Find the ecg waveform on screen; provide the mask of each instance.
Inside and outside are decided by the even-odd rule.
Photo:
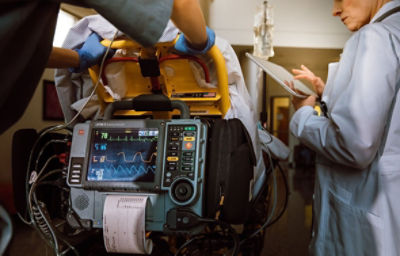
[[[126,157],[126,153],[124,152],[119,152],[115,155],[120,156],[122,156],[122,162],[121,159],[117,160],[116,159],[112,159],[105,155],[103,156],[93,156],[93,161],[94,163],[101,162],[99,163],[108,162],[112,163],[116,162],[133,163],[138,160],[139,160],[142,162],[147,164],[152,162],[155,157],[156,159],[157,153],[158,152],[153,152],[147,160],[145,159],[144,158],[142,152],[136,152],[133,156],[131,160],[128,160]]]
[[[111,164],[106,167],[105,170],[106,171],[105,175],[109,175],[112,177],[135,177],[140,176],[144,174],[148,174],[150,172],[155,173],[155,166],[146,166],[142,164],[137,166],[133,165],[129,167],[125,167],[121,165],[115,166]]]
[[[127,136],[121,137],[119,136],[115,137],[111,137],[111,136],[106,138],[102,138],[110,142],[157,142],[158,138],[156,137],[141,137]]]

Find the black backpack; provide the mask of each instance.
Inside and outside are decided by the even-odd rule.
[[[206,216],[210,218],[215,218],[219,211],[219,220],[232,224],[243,224],[247,219],[250,203],[252,186],[250,184],[253,179],[253,170],[256,163],[256,158],[250,137],[245,127],[240,120],[235,118],[227,120],[223,119],[218,119],[213,122],[209,130],[208,149],[206,171]]]

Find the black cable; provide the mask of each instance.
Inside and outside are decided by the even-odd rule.
[[[68,139],[61,140],[59,139],[52,139],[50,140],[43,145],[39,153],[38,154],[37,159],[36,157],[35,170],[39,169],[38,168],[39,162],[42,155],[48,146],[53,143],[67,143],[68,141]]]
[[[32,163],[33,159],[32,159],[34,155],[37,150],[36,148],[39,146],[39,142],[42,140],[45,135],[53,131],[56,131],[60,129],[63,129],[70,133],[72,132],[69,129],[65,128],[60,128],[63,126],[57,125],[53,126],[51,126],[46,128],[39,132],[39,135],[32,147],[31,152],[29,156],[26,173],[25,182],[25,195],[28,200],[29,195],[29,190],[30,184],[29,184],[31,172]],[[33,220],[27,221],[29,220],[26,220],[28,216],[25,216],[25,220],[26,222],[30,222]],[[27,199],[27,204],[26,206],[28,210],[29,208],[28,201]]]
[[[201,218],[200,220],[207,223],[214,223],[219,225],[223,228],[227,229],[229,232],[233,240],[234,244],[232,255],[234,256],[238,255],[240,247],[240,244],[239,237],[234,229],[228,223],[218,220]]]
[[[257,195],[256,196],[254,200],[252,200],[250,208],[253,209],[258,201],[260,200],[260,197],[262,197],[267,189],[268,189],[268,182],[270,175],[271,174],[274,167],[274,163],[271,161],[269,161],[269,165],[265,167],[265,179],[262,184],[261,189]]]
[[[58,249],[58,243],[57,230],[54,230],[51,223],[52,221],[51,219],[47,219],[44,213],[41,208],[39,201],[37,200],[36,193],[36,189],[41,186],[46,184],[48,182],[43,180],[50,176],[59,173],[61,173],[65,170],[61,169],[56,169],[51,171],[50,171],[42,176],[38,178],[38,179],[32,186],[32,196],[37,209],[40,214],[40,218],[46,223],[44,223],[49,231],[49,234],[53,241],[53,244],[49,243],[48,242],[46,238],[45,240],[46,235],[42,229],[41,227],[36,227],[38,231],[42,232],[43,236],[42,237],[47,243],[51,247],[52,247],[57,255],[66,253],[66,251],[64,252],[59,252]],[[75,255],[79,256],[79,254],[75,248],[67,241],[62,237],[61,236],[60,240],[65,243],[68,247],[67,251],[71,250],[73,251]],[[50,183],[46,185],[55,185]]]
[[[201,234],[197,235],[193,237],[189,240],[188,240],[180,246],[180,247],[176,252],[174,255],[174,256],[178,256],[181,252],[184,249],[190,244],[195,241],[200,239],[206,237],[205,234]]]
[[[269,227],[275,223],[281,218],[283,214],[286,210],[287,209],[289,193],[289,189],[287,179],[284,173],[282,168],[279,164],[279,162],[275,163],[278,167],[279,171],[280,171],[284,181],[285,189],[285,200],[284,205],[281,210],[277,217],[268,223],[269,224],[264,223],[262,226],[266,225],[265,226],[263,229],[265,229]],[[256,236],[254,235],[261,231],[260,229],[254,233],[247,237],[242,239],[240,242],[240,245],[242,245],[248,241],[252,238]]]
[[[283,215],[286,210],[288,205],[289,195],[290,194],[289,189],[288,182],[286,176],[283,171],[282,167],[280,166],[279,161],[276,165],[278,166],[279,171],[280,171],[284,181],[285,189],[285,200],[284,205],[281,210],[277,217],[268,224],[267,224],[266,228],[267,228],[277,222]]]
[[[42,219],[47,227],[50,233],[51,237],[53,241],[52,246],[51,246],[54,250],[57,256],[60,254],[59,249],[59,245],[57,237],[51,225],[49,220],[48,220],[43,212],[39,203],[36,196],[36,195],[35,191],[32,195],[34,203],[35,203],[40,214]],[[40,230],[38,231],[43,232],[41,228],[38,227],[37,230]]]
[[[236,232],[231,226],[227,224],[228,228],[228,229],[230,232],[233,239],[234,245],[232,253],[232,256],[237,256],[239,253],[240,245],[240,241],[238,236]]]
[[[200,218],[199,220],[206,223],[212,223],[217,224],[223,229],[227,229],[233,240],[234,245],[232,251],[232,256],[238,256],[240,247],[239,242],[240,244],[239,238],[235,230],[227,223],[217,220],[212,219]],[[176,251],[175,256],[178,256],[184,248],[188,247],[187,246],[195,241],[205,238],[210,234],[198,234],[193,237],[180,246],[178,250]]]

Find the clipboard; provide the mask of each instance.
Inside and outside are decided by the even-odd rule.
[[[280,85],[288,92],[292,95],[296,97],[302,98],[306,98],[305,94],[306,95],[312,95],[316,96],[316,93],[314,92],[301,82],[293,79],[293,75],[281,66],[271,62],[255,56],[249,53],[245,53],[247,57],[261,68]],[[304,93],[305,95],[300,94],[293,90],[288,86],[283,81],[291,81],[294,83],[294,87],[298,90]]]

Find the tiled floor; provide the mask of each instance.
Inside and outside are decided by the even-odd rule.
[[[289,256],[293,255],[300,256],[304,256],[308,255],[307,249],[310,237],[312,192],[314,175],[312,170],[308,169],[289,169],[287,173],[290,191],[288,205],[286,212],[279,221],[267,229],[265,237],[264,247],[261,256]],[[45,244],[34,230],[24,224],[15,216],[14,221],[15,226],[13,239],[5,256],[51,256],[55,254]],[[283,184],[282,176],[277,175],[278,187],[278,201],[277,210],[283,206],[285,190]]]

